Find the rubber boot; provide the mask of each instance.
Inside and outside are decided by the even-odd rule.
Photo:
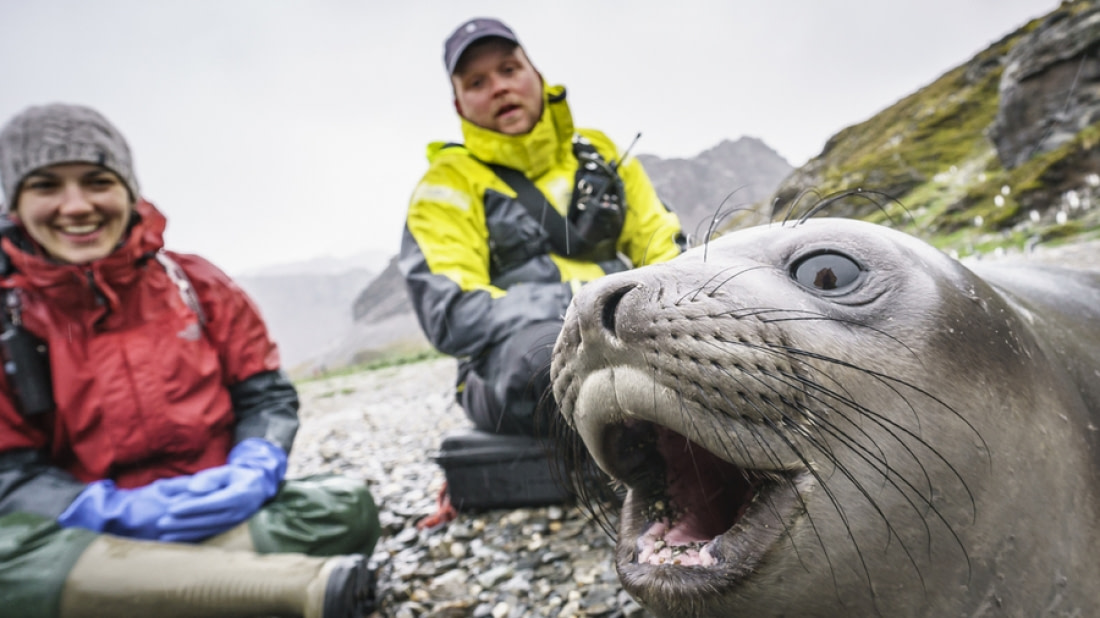
[[[373,578],[362,555],[321,558],[297,554],[256,554],[251,552],[227,550],[218,547],[141,541],[101,535],[87,547],[68,574],[60,600],[59,618],[97,618],[109,616],[155,616],[159,618],[218,618],[272,616],[312,618],[361,618],[373,608]]]
[[[256,548],[251,535],[250,524],[248,520],[225,532],[203,540],[200,544],[206,546],[217,547],[228,550],[256,552]]]

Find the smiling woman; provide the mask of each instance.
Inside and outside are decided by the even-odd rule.
[[[0,593],[5,615],[45,618],[139,615],[213,617],[280,615],[325,618],[358,616],[373,607],[373,576],[364,564],[379,534],[377,511],[364,483],[336,476],[284,479],[288,455],[298,427],[296,390],[281,369],[278,351],[253,303],[224,273],[199,256],[170,252],[164,246],[165,217],[140,194],[128,145],[118,130],[94,109],[58,103],[24,110],[0,129],[0,172],[6,207],[0,220],[0,343],[4,372],[0,377]]]

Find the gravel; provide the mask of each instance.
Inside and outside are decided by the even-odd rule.
[[[453,402],[454,360],[440,359],[431,361],[300,383],[302,425],[290,458],[289,476],[334,472],[366,480],[379,506],[384,535],[371,559],[380,572],[381,615],[399,618],[440,617],[600,616],[649,617],[620,587],[612,564],[613,540],[577,506],[569,505],[462,513],[454,521],[431,530],[417,530],[416,521],[436,511],[436,497],[444,481],[442,469],[431,459],[446,433],[470,427],[461,409]]]

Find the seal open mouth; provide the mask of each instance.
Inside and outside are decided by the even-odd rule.
[[[624,506],[620,548],[630,548],[626,555],[620,550],[619,569],[625,577],[659,576],[670,569],[692,568],[717,571],[726,586],[751,574],[772,547],[790,528],[804,509],[800,495],[812,482],[810,473],[803,471],[781,471],[741,468],[673,430],[648,421],[628,420],[605,428],[603,444],[612,475],[630,488]]]

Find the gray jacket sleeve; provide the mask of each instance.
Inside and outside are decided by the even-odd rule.
[[[44,454],[30,449],[14,449],[0,454],[0,516],[16,512],[26,512],[56,519],[87,486],[64,471],[49,464]]]
[[[234,438],[234,444],[250,437],[262,438],[280,446],[289,453],[299,426],[298,413],[299,401],[296,389],[282,370],[257,373],[242,381],[229,387],[234,413],[237,420]]]
[[[518,283],[509,287],[505,296],[494,298],[485,290],[465,291],[447,276],[431,272],[421,250],[406,226],[404,232],[399,262],[411,303],[426,336],[436,349],[448,355],[475,357],[487,348],[528,324],[562,318],[572,298],[571,284],[560,282],[540,282]]]

